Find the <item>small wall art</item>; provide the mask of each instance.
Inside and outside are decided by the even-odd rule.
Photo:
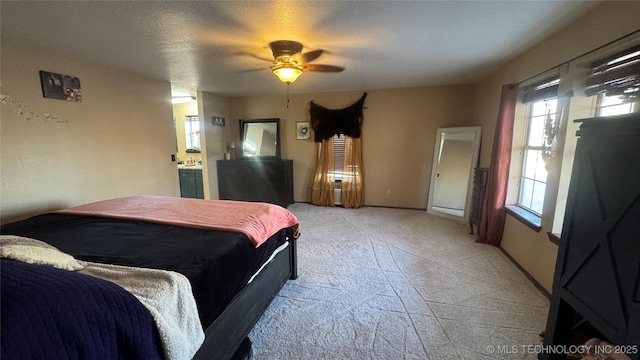
[[[82,94],[80,81],[78,77],[44,71],[40,71],[40,75],[43,97],[48,98],[64,100],[75,102],[82,102]]]
[[[212,124],[215,126],[225,126],[225,118],[221,117],[214,117],[216,116],[212,117]]]
[[[296,138],[299,140],[305,140],[310,138],[310,122],[298,122],[296,123],[297,127]]]

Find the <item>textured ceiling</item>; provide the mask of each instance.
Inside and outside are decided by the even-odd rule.
[[[271,41],[285,39],[303,42],[305,51],[324,49],[328,51],[313,63],[346,66],[343,73],[305,73],[289,87],[291,92],[306,92],[373,89],[477,82],[504,63],[594,7],[598,3],[573,0],[537,1],[515,1],[508,1],[214,1],[130,1],[126,2],[108,1],[43,1],[0,1],[2,38],[39,45],[82,59],[169,81],[178,93],[182,88],[231,95],[283,93],[287,87],[268,71],[269,63],[258,58],[272,58],[268,45]],[[257,56],[241,55],[243,51]]]

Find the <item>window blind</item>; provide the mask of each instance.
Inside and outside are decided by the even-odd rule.
[[[640,96],[640,45],[628,49],[595,61],[591,63],[591,72],[586,79],[586,91],[587,96],[591,96],[604,93],[608,96],[623,95]]]
[[[335,169],[334,167],[335,180],[342,180],[342,176],[344,167],[345,139],[344,135],[335,134],[333,139],[334,141],[334,159]]]
[[[553,98],[557,97],[559,84],[559,77],[558,75],[542,80],[530,85],[525,86],[523,89],[522,102],[525,103],[529,103]]]

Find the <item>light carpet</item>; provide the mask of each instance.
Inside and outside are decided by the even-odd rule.
[[[546,297],[495,247],[475,243],[466,224],[430,215],[424,211],[367,207],[360,209],[328,208],[296,203],[289,207],[301,222],[301,236],[298,240],[298,279],[287,283],[250,334],[253,345],[252,360],[317,359],[536,359],[536,353],[525,346],[541,345],[538,334],[544,329],[549,303]],[[492,346],[507,354],[492,353]]]

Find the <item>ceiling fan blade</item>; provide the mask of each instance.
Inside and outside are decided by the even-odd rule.
[[[253,72],[266,70],[270,68],[266,67],[262,67],[264,68],[258,68],[243,70],[235,71],[236,74],[242,74],[249,73]]]
[[[304,66],[304,70],[306,71],[323,72],[341,72],[345,70],[345,68],[343,67],[331,65],[313,64],[308,64]]]
[[[320,49],[316,50],[315,50],[302,54],[300,58],[302,64],[305,64],[312,61],[316,59],[324,53],[324,50]]]
[[[273,59],[264,58],[257,55],[256,54],[241,50],[235,52],[234,55],[244,56],[248,56],[256,59],[273,63]]]

